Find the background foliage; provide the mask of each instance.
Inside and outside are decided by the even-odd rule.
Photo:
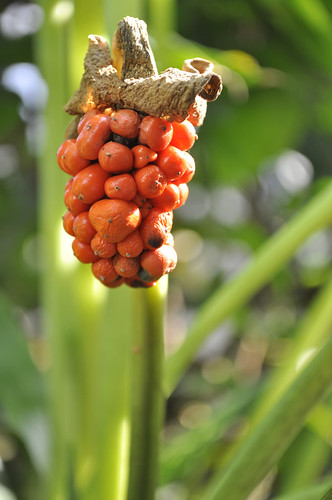
[[[181,67],[184,58],[200,56],[212,59],[224,82],[224,90],[218,101],[209,105],[207,118],[192,152],[196,159],[197,172],[191,184],[188,202],[176,214],[173,232],[180,263],[170,277],[165,342],[167,355],[174,353],[183,340],[197,311],[221,285],[238,273],[267,239],[297,214],[329,182],[332,148],[332,96],[331,92],[332,8],[329,0],[227,1],[219,0],[183,0],[162,2],[151,0],[141,7],[147,23],[159,71],[169,66]],[[283,377],[285,388],[294,375],[289,368],[300,353],[308,355],[330,333],[331,319],[326,311],[323,327],[321,318],[331,296],[331,228],[317,230],[296,252],[293,258],[257,293],[211,334],[199,351],[168,402],[164,429],[158,500],[203,498],[203,490],[208,485],[206,500],[214,499],[214,479],[235,454],[251,426],[277,400]],[[40,278],[47,269],[47,256],[40,254],[37,158],[43,149],[43,111],[47,97],[47,87],[36,64],[35,35],[43,22],[43,11],[34,2],[4,2],[0,13],[1,43],[0,200],[2,237],[0,241],[0,371],[0,443],[2,498],[37,499],[48,464],[49,448],[49,417],[43,372],[49,367],[48,347],[40,322]],[[318,499],[331,486],[331,401],[327,394],[319,405],[304,389],[301,398],[310,407],[301,409],[297,431],[261,479],[250,499]],[[79,47],[76,64],[80,66],[85,48]],[[318,372],[308,372],[307,380],[316,379]],[[41,168],[57,168],[55,160]],[[52,185],[48,197],[52,204]]]

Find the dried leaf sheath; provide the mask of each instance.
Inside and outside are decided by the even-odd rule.
[[[81,114],[95,107],[131,108],[143,113],[160,117],[166,117],[171,120],[182,121],[189,116],[191,106],[196,107],[197,125],[202,123],[205,113],[205,107],[200,103],[201,99],[208,101],[216,100],[222,89],[221,77],[213,72],[211,62],[200,59],[194,59],[185,62],[185,70],[170,68],[158,75],[149,42],[145,23],[137,19],[125,17],[119,24],[119,28],[113,38],[113,65],[111,59],[108,44],[103,37],[96,35],[89,35],[89,45],[84,64],[84,72],[80,87],[74,94],[65,107],[66,112],[73,115]],[[118,70],[122,77],[118,78]]]

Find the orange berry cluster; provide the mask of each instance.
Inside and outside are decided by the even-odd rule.
[[[66,185],[64,199],[67,211],[63,218],[63,225],[66,232],[74,237],[72,245],[74,254],[81,263],[92,263],[92,274],[105,285],[112,288],[117,287],[123,283],[133,287],[147,287],[155,285],[158,279],[175,268],[177,257],[171,232],[173,220],[173,210],[183,205],[188,197],[188,184],[195,172],[195,161],[188,152],[197,138],[195,128],[188,119],[180,123],[152,116],[141,117],[136,111],[128,109],[98,111],[94,109],[84,114],[77,127],[78,138],[65,140],[57,151],[57,160],[61,169],[71,176]]]

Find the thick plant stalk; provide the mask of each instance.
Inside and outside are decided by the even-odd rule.
[[[230,500],[241,500],[249,495],[253,489],[269,472],[302,427],[311,409],[320,401],[332,384],[332,366],[331,362],[332,350],[332,339],[329,339],[285,393],[279,401],[245,441],[227,468],[223,473],[217,473],[212,477],[202,498],[209,500],[216,500],[224,497]]]
[[[330,207],[332,203],[332,184],[330,184],[321,192],[291,221],[265,243],[252,260],[240,273],[216,291],[201,308],[194,319],[192,326],[184,342],[180,347],[166,362],[164,388],[166,394],[170,394],[185,371],[202,343],[213,330],[223,321],[249,300],[261,287],[265,285],[284,264],[289,260],[304,241],[312,234],[330,224],[332,219]]]

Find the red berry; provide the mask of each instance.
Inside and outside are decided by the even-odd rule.
[[[73,194],[71,189],[67,189],[65,193],[64,199],[65,205],[69,211],[70,210],[74,215],[77,215],[82,212],[89,210],[90,206],[91,205],[85,203],[79,199]]]
[[[125,257],[136,257],[140,255],[144,248],[142,239],[138,230],[131,233],[125,238],[121,241],[117,243],[117,252]]]
[[[135,276],[139,272],[140,266],[139,259],[134,257],[127,257],[117,254],[113,259],[113,264],[115,269],[119,275],[126,278],[130,278]]]
[[[84,243],[90,243],[92,239],[96,233],[96,231],[92,225],[89,218],[89,212],[85,211],[77,215],[74,221],[73,228],[75,237]]]
[[[179,189],[177,185],[173,183],[169,183],[166,187],[162,194],[152,199],[152,203],[154,207],[156,207],[165,211],[169,211],[173,210],[177,208],[179,204],[180,196]]]
[[[90,243],[92,249],[97,256],[101,258],[110,258],[114,256],[117,252],[117,246],[115,243],[109,242],[102,238],[97,232]]]
[[[140,211],[135,203],[128,201],[112,199],[104,199],[93,204],[89,212],[90,221],[100,236],[111,242],[119,242],[139,227],[141,219]]]
[[[91,269],[94,276],[106,286],[111,286],[116,283],[118,283],[119,276],[115,269],[113,264],[112,259],[100,259],[92,265]]]
[[[181,122],[172,122],[173,130],[173,136],[170,145],[174,146],[183,151],[187,151],[193,146],[197,137],[196,133],[195,128],[189,120],[185,120]]]
[[[154,151],[158,152],[166,148],[169,144],[172,138],[173,132],[172,124],[165,119],[160,118],[151,116],[145,116],[140,125],[139,142],[146,145]]]
[[[90,164],[90,160],[88,160],[79,155],[77,148],[76,139],[65,140],[58,150],[58,162],[61,168],[67,173],[74,176],[81,170],[88,166]]]
[[[121,109],[111,115],[110,126],[112,132],[123,137],[130,139],[137,137],[139,132],[140,119],[138,114],[136,111],[128,109]]]
[[[164,190],[166,186],[167,182],[166,176],[162,170],[158,166],[154,165],[148,165],[144,167],[135,171],[134,176],[136,182],[137,188],[138,193],[142,196],[146,198],[152,198],[161,194]]]
[[[99,152],[98,159],[101,167],[107,172],[115,174],[129,172],[133,167],[134,162],[134,158],[130,148],[122,144],[116,142],[110,141],[103,145]]]
[[[158,156],[156,152],[146,146],[142,145],[136,145],[138,146],[134,146],[131,150],[134,156],[134,167],[137,168],[141,168],[152,162],[156,160]]]
[[[65,230],[69,235],[74,236],[75,236],[74,230],[73,227],[74,221],[76,217],[75,214],[74,214],[68,210],[63,217],[63,226]]]
[[[145,250],[142,254],[140,260],[141,268],[138,275],[143,281],[151,282],[155,281],[159,279],[165,274],[169,273],[175,268],[177,261],[177,255],[175,249],[168,245],[162,245],[161,247],[155,250]]]
[[[173,181],[179,178],[183,175],[186,170],[188,162],[186,157],[186,153],[173,146],[168,146],[167,148],[159,153],[156,163],[164,172],[168,181]]]
[[[96,256],[88,243],[84,243],[76,238],[73,240],[72,247],[75,256],[80,262],[85,263],[92,263],[96,262],[99,258],[100,257]]]
[[[103,114],[96,114],[90,117],[85,123],[77,138],[77,148],[80,155],[84,158],[91,160],[97,160],[99,151],[102,146],[108,139],[110,135],[110,117]]]
[[[93,116],[97,114],[100,114],[100,112],[98,109],[94,108],[85,113],[81,118],[77,126],[77,131],[79,135],[88,120]]]
[[[195,161],[193,157],[187,152],[184,152],[185,157],[187,161],[187,165],[186,169],[182,175],[173,182],[176,184],[187,183],[191,181],[195,173]]]
[[[98,163],[94,163],[79,172],[74,178],[72,187],[72,191],[75,196],[85,203],[91,204],[105,196],[104,185],[109,176],[100,166]]]
[[[152,208],[146,217],[142,220],[140,228],[140,234],[142,238],[143,242],[144,248],[150,249],[154,249],[158,248],[164,244],[167,238],[169,232],[171,231],[173,219],[173,214],[171,210],[166,212],[157,208]]]
[[[136,182],[131,174],[127,173],[113,176],[106,180],[104,187],[106,195],[110,198],[115,199],[121,199],[127,201],[129,201],[136,197],[137,191]]]

